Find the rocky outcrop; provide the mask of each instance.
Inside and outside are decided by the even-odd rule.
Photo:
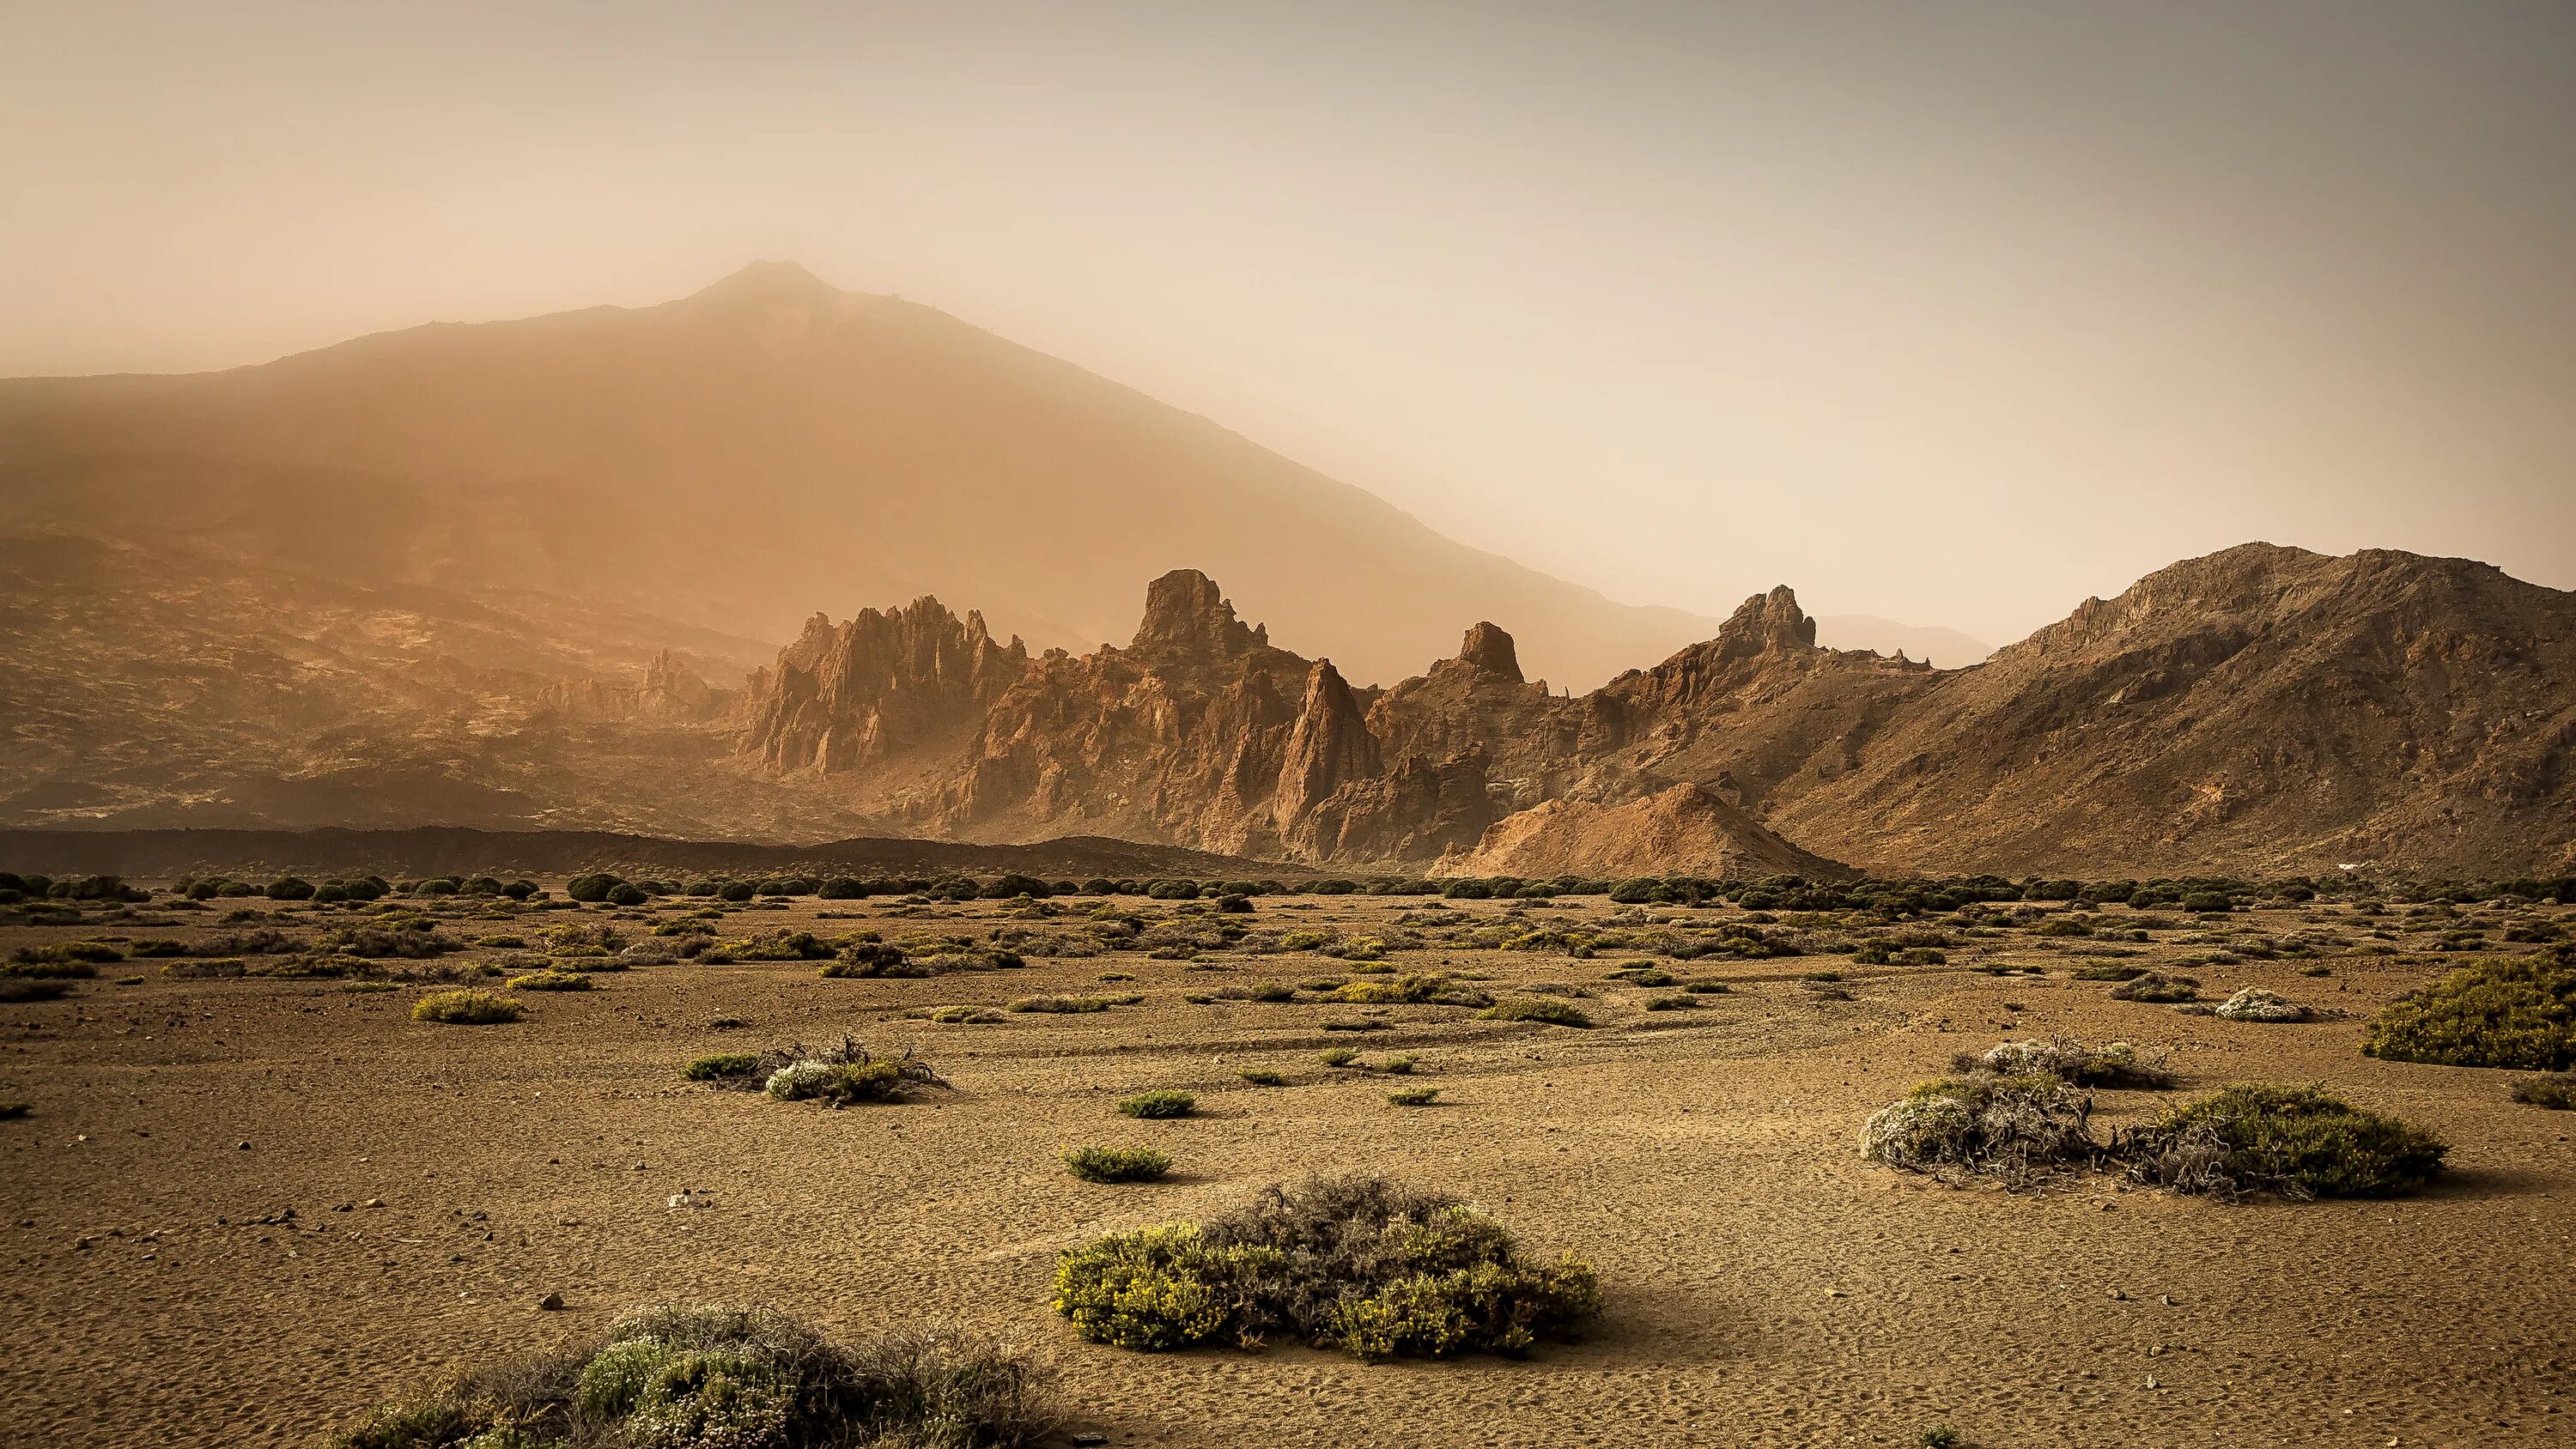
[[[911,751],[938,747],[974,733],[992,704],[1028,671],[1029,653],[1016,637],[1004,646],[993,641],[979,612],[961,619],[927,596],[892,611],[866,610],[836,627],[821,613],[809,618],[800,637],[783,651],[775,667],[757,672],[744,690],[743,727],[761,761],[774,770],[849,773],[875,766]]]
[[[1786,874],[1835,880],[1855,874],[1848,868],[1796,847],[1737,808],[1696,785],[1681,784],[1647,797],[1617,805],[1556,799],[1506,817],[1485,831],[1473,849],[1451,851],[1432,873],[1443,876],[1602,877],[1672,874],[1743,878]]]
[[[648,662],[640,676],[621,679],[586,676],[561,680],[544,688],[538,699],[538,707],[563,719],[591,723],[609,722],[686,725],[710,721],[724,714],[733,703],[733,694],[716,689],[667,649],[663,649]]]
[[[1184,569],[1156,580],[1130,646],[1032,659],[930,601],[835,627],[819,620],[751,688],[745,748],[766,767],[828,781],[848,809],[916,831],[998,841],[1085,832],[1308,861],[1545,873],[1671,870],[1830,873],[1836,860],[1880,871],[2118,873],[2328,869],[2347,862],[2439,874],[2534,870],[2566,858],[2576,827],[2576,600],[2469,563],[2377,552],[2340,559],[2252,544],[2162,571],[1971,668],[1953,670],[1815,644],[1816,628],[1786,587],[1747,600],[1710,639],[1577,698],[1522,678],[1512,637],[1490,622],[1469,629],[1457,655],[1385,690],[1353,688],[1334,666],[1272,646],[1204,575]]]

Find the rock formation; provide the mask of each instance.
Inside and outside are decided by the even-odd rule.
[[[1788,588],[1750,598],[1708,640],[1576,698],[1523,679],[1511,635],[1489,622],[1469,629],[1457,655],[1385,690],[1353,688],[1332,665],[1272,646],[1205,576],[1185,569],[1156,580],[1130,646],[1030,660],[926,600],[902,612],[939,641],[928,645],[872,614],[837,629],[819,622],[751,687],[745,748],[776,770],[812,770],[861,815],[967,839],[1029,839],[1080,831],[1306,861],[1591,874],[1664,868],[1826,872],[1834,859],[1881,871],[2149,873],[2328,869],[2347,862],[2439,874],[2541,869],[2569,854],[2576,818],[2576,600],[2476,564],[2379,551],[2339,558],[2256,544],[2172,566],[1971,668],[1948,671],[1868,652],[1825,649]],[[896,641],[852,651],[842,640],[892,631]],[[833,648],[867,667],[824,668]]]

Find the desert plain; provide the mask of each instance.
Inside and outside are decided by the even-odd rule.
[[[2570,1116],[2510,1101],[2511,1073],[2378,1061],[2359,1050],[2370,1013],[2454,966],[2464,939],[2565,929],[2567,906],[2268,901],[2218,918],[2048,902],[1922,925],[1945,940],[1939,965],[1863,965],[1825,950],[1852,933],[1832,916],[1731,908],[1278,893],[1227,916],[1202,900],[664,900],[564,911],[450,896],[418,908],[461,949],[344,978],[189,975],[197,958],[128,955],[58,1000],[0,1005],[0,1098],[29,1104],[0,1131],[0,1443],[15,1446],[304,1446],[466,1363],[595,1334],[623,1308],[669,1301],[771,1302],[838,1330],[947,1318],[994,1334],[1052,1364],[1067,1442],[1147,1446],[1913,1445],[1938,1426],[1977,1446],[2561,1446],[2576,1443],[2576,1152]],[[1599,1271],[1606,1309],[1581,1339],[1513,1358],[1367,1363],[1296,1345],[1146,1354],[1080,1341],[1048,1306],[1055,1255],[1104,1232],[1220,1211],[1275,1181],[1375,1171],[1482,1203],[1534,1251],[1580,1255]],[[2170,1054],[2176,1091],[2095,1093],[2106,1126],[2238,1081],[2307,1083],[2438,1132],[2449,1170],[2421,1195],[2379,1202],[2185,1199],[2094,1172],[2018,1190],[1946,1184],[1862,1161],[1862,1122],[1964,1051],[2058,1035]],[[524,1019],[475,1027],[413,1020],[414,1001],[480,969],[533,970],[565,924],[634,941],[712,904],[718,944],[777,933],[1014,941],[1024,966],[910,978],[826,979],[815,960],[680,961],[589,972],[592,990],[519,993]],[[927,1061],[950,1086],[840,1111],[684,1080],[693,1059],[843,1038]],[[0,927],[0,952],[74,937],[127,946],[265,929],[301,937],[379,908],[217,900],[210,909],[96,908],[82,924]],[[1495,948],[1546,929],[1700,930],[1746,921],[1801,956],[1653,961],[1638,985],[1632,954]],[[2112,997],[2082,967],[2183,962],[2210,1000],[2262,986],[2317,1010],[2303,1023],[2242,1022]],[[1326,1001],[1329,984],[1431,973],[1493,998],[1570,1001],[1592,1026],[1487,1020],[1471,1006]],[[1083,1144],[1156,1146],[1175,1163],[1161,1182],[1102,1186],[1069,1177],[1058,1153]],[[1148,1088],[1193,1093],[1192,1116],[1132,1121],[1112,1104]],[[1282,941],[1388,942],[1383,960],[1344,960]],[[1044,996],[1111,1000],[1079,1013],[1006,1009]],[[2093,935],[2034,934],[2072,916]]]

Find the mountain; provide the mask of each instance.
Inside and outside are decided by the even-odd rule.
[[[1751,598],[1707,640],[1577,697],[1523,679],[1513,638],[1489,622],[1471,627],[1456,655],[1386,689],[1351,686],[1331,664],[1278,649],[1200,573],[1158,579],[1129,647],[1035,655],[930,601],[834,626],[820,619],[744,695],[745,746],[774,778],[800,779],[860,817],[959,839],[1016,840],[1088,832],[1312,862],[1388,862],[1517,873],[1682,868],[2116,874],[2330,870],[2346,864],[2438,875],[2567,868],[2576,834],[2576,596],[2523,583],[2481,564],[2376,550],[2340,558],[2256,543],[2167,568],[1976,665],[1955,670],[1817,644],[1817,627],[1785,587]]]
[[[928,594],[975,600],[1000,629],[1046,646],[1086,649],[1124,632],[1135,582],[1186,562],[1217,569],[1297,637],[1329,645],[1355,680],[1394,679],[1443,646],[1461,615],[1530,620],[1528,651],[1543,674],[1581,685],[1699,636],[1709,622],[1677,611],[1631,607],[1446,539],[1386,503],[1129,389],[900,298],[842,293],[791,264],[768,262],[676,302],[489,323],[418,326],[226,373],[0,381],[0,534],[67,534],[188,556],[195,567],[348,587],[434,589],[468,602],[526,592],[744,641],[788,638],[811,609]],[[677,633],[629,642],[678,646]]]
[[[1870,615],[1828,615],[1817,618],[1819,641],[1837,649],[1866,650],[1892,656],[1902,653],[1916,661],[1934,663],[1937,667],[1956,668],[1981,661],[1992,654],[1994,647],[1955,630],[1942,627],[1908,625]]]

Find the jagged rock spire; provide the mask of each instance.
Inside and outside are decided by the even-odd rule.
[[[1506,677],[1515,683],[1522,682],[1524,677],[1517,662],[1515,642],[1510,634],[1491,622],[1478,622],[1466,632],[1458,657],[1482,672]]]

